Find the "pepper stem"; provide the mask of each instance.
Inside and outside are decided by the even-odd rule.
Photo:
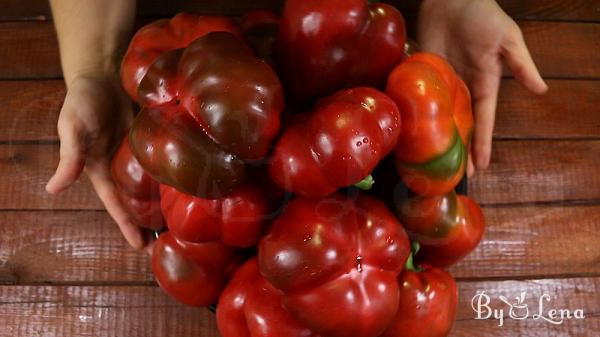
[[[370,175],[369,175],[359,182],[353,185],[356,187],[362,190],[370,190],[375,182],[372,176]]]
[[[416,265],[415,266],[414,259],[415,255],[417,254],[420,248],[420,244],[416,241],[412,241],[414,242],[411,242],[411,253],[410,253],[405,265],[405,269],[410,271],[417,272],[421,272],[422,270],[420,266]]]

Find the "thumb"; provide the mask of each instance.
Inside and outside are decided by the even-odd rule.
[[[525,43],[522,32],[517,25],[513,22],[514,25],[502,43],[501,52],[507,65],[517,80],[521,84],[534,93],[541,94],[545,93],[549,88],[542,78],[535,64]]]
[[[72,124],[68,125],[63,124],[59,126],[60,150],[60,160],[57,169],[46,185],[46,192],[54,194],[62,191],[71,185],[81,174],[85,165],[84,137],[81,131]]]

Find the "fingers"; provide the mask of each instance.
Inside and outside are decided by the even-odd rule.
[[[545,93],[549,88],[542,78],[532,58],[524,40],[522,32],[515,23],[513,29],[508,33],[501,46],[501,53],[508,67],[519,82],[529,90],[535,93],[540,94]]]
[[[474,121],[475,125],[473,139],[472,150],[474,166],[478,169],[484,169],[488,167],[490,161],[493,132],[498,93],[500,82],[500,65],[498,65],[498,71],[489,73],[481,74],[479,78],[475,78],[472,84],[473,92],[473,99]]]
[[[475,168],[473,160],[472,142],[469,147],[469,153],[467,161],[467,177],[470,178],[472,177],[475,171]]]
[[[110,176],[108,163],[98,163],[88,166],[87,173],[98,195],[108,212],[118,225],[120,230],[125,238],[132,247],[136,249],[143,249],[145,242],[142,231],[140,228],[131,222],[128,212],[123,207],[117,194],[116,188]]]
[[[69,187],[80,175],[83,170],[85,163],[84,137],[74,124],[65,126],[59,125],[60,151],[60,160],[57,169],[46,185],[46,191],[49,193],[57,193]]]

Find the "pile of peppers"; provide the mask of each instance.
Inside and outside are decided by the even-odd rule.
[[[239,19],[183,13],[145,25],[133,37],[123,59],[120,73],[123,87],[139,108],[131,128],[113,158],[111,171],[119,197],[135,224],[158,233],[152,247],[152,269],[159,287],[175,299],[190,306],[216,306],[217,325],[223,337],[440,337],[447,336],[454,322],[458,301],[457,283],[445,269],[463,259],[476,248],[485,230],[482,209],[471,199],[454,191],[464,174],[473,127],[470,92],[451,66],[441,56],[417,52],[408,44],[403,16],[394,6],[362,0],[287,0],[280,15],[265,11],[252,11]],[[392,178],[373,178],[372,173],[387,163],[393,163]],[[373,191],[395,189],[398,181],[408,192],[401,197]]]

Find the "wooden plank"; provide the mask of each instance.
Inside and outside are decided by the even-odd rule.
[[[483,240],[476,250],[461,262],[449,269],[454,276],[462,278],[503,278],[512,277],[524,278],[544,276],[549,277],[561,277],[567,275],[600,275],[600,247],[597,243],[597,238],[600,234],[600,205],[588,206],[580,205],[576,206],[544,206],[484,208],[486,230]]]
[[[556,78],[570,77],[598,78],[600,74],[600,24],[553,22],[539,22],[525,21],[519,23],[532,56],[542,76]]]
[[[192,336],[218,337],[214,315],[206,309],[185,307],[177,303],[164,294],[156,287],[130,286],[126,287],[94,286],[85,287],[77,286],[56,287],[48,286],[0,286],[0,337],[58,336],[107,337]]]
[[[155,287],[127,286],[0,286],[0,336],[25,337],[42,335],[63,336],[199,336],[216,337],[215,316],[204,309],[186,308],[170,299]],[[459,305],[456,323],[451,336],[520,336],[535,337],[550,336],[592,337],[600,328],[600,278],[573,278],[498,282],[492,281],[459,283]],[[546,303],[546,309],[583,309],[586,318],[582,320],[569,320],[561,325],[554,325],[541,320],[528,319],[523,321],[506,319],[502,328],[495,320],[474,320],[474,313],[471,307],[471,301],[478,291],[485,291],[493,299],[490,306],[495,309],[503,308],[497,297],[503,294],[512,301],[523,292],[527,292],[524,303],[530,307],[531,315],[537,312],[539,298],[544,294],[551,295],[551,302]]]
[[[95,211],[40,211],[34,212],[12,211],[2,211],[0,217],[0,283],[22,284],[26,283],[87,282],[153,282],[149,257],[143,252],[133,250],[122,237],[116,225],[107,213]]]
[[[516,141],[499,140],[493,144],[492,162],[489,169],[477,172],[470,182],[469,193],[474,199],[483,204],[510,204],[539,202],[600,200],[600,179],[598,167],[600,163],[600,140],[570,140],[558,141],[538,140]],[[57,196],[47,195],[44,191],[44,185],[53,173],[58,160],[58,144],[0,144],[0,179],[6,183],[0,184],[0,209],[101,209],[102,207],[85,177],[67,191]]]
[[[585,21],[592,21],[596,22],[600,21],[600,0],[572,0],[568,1],[560,0],[497,0],[501,7],[510,15],[515,18],[534,20],[562,20]]]
[[[571,278],[569,279],[539,279],[520,281],[511,281],[495,282],[491,281],[459,283],[459,306],[456,324],[450,336],[455,337],[462,336],[466,337],[477,336],[487,337],[508,336],[539,337],[553,336],[576,337],[596,337],[600,328],[600,278]],[[491,309],[504,309],[504,326],[498,327],[498,320],[475,320],[475,314],[471,306],[472,297],[479,291],[485,291],[492,301],[490,305]],[[539,312],[539,300],[544,293],[551,297],[549,302],[543,302],[543,313],[547,318],[549,310],[554,309],[583,309],[585,318],[580,320],[571,319],[565,321],[561,324],[552,324],[542,319],[532,320],[531,316]],[[526,292],[524,303],[529,307],[529,318],[525,320],[515,320],[509,319],[509,307],[501,302],[497,297],[502,295],[507,297],[511,303],[516,303],[516,298],[520,296],[522,292]]]
[[[49,80],[47,81],[0,81],[0,122],[0,141],[5,142],[34,141],[58,141],[56,127],[58,117],[66,91],[63,80]]]
[[[148,260],[145,254],[131,249],[124,240],[116,226],[105,212],[89,211],[2,211],[0,218],[0,283],[22,284],[47,283],[107,282],[112,284],[122,282],[148,283],[153,281]],[[463,261],[450,269],[455,277],[473,279],[498,278],[559,277],[570,275],[600,275],[600,247],[597,243],[597,238],[600,234],[600,205],[592,206],[548,206],[484,208],[487,226],[485,235],[479,247]]]
[[[46,209],[50,210],[69,209],[102,209],[102,204],[94,192],[89,181],[85,175],[75,183],[67,190],[57,195],[49,195],[44,191],[45,184],[54,172],[59,159],[58,144],[10,144],[0,145],[0,188],[0,209]]]
[[[549,80],[550,92],[542,96],[532,94],[527,91],[513,79],[503,79],[499,98],[495,132],[495,139],[516,138],[530,139],[543,138],[600,138],[600,116],[597,112],[600,105],[600,81],[574,80]],[[0,121],[0,142],[37,141],[57,141],[56,123],[65,93],[65,89],[62,80],[43,80],[39,81],[0,81]]]
[[[534,59],[544,77],[563,78],[600,78],[600,63],[598,57],[598,50],[600,50],[600,24],[557,22],[544,22],[522,21],[520,23]],[[0,24],[0,79],[31,78],[55,78],[61,75],[56,39],[51,22],[6,22]]]
[[[497,0],[503,9],[512,16],[516,18],[536,20],[564,20],[587,21],[600,21],[600,2],[596,0],[572,0],[568,2],[561,0]],[[138,16],[167,16],[182,11],[186,11],[217,14],[239,15],[251,9],[266,9],[279,10],[284,0],[266,0],[244,1],[224,0],[226,1],[189,0],[161,1],[157,0],[139,0],[138,5]],[[16,20],[26,18],[46,19],[50,17],[48,2],[43,0],[4,0],[0,8],[0,20]],[[394,4],[406,14],[414,14],[422,1],[410,1],[390,0],[385,2]]]
[[[502,84],[499,96],[497,114],[494,135],[496,139],[509,138],[596,138],[600,136],[600,115],[597,110],[600,105],[600,81],[572,80],[548,80],[549,92],[544,95],[536,95],[527,91],[517,81],[510,79],[504,79]]]
[[[554,141],[538,140],[519,141],[496,141],[493,145],[490,167],[486,170],[476,172],[469,184],[469,194],[473,196],[475,200],[483,204],[507,204],[564,201],[575,201],[596,200],[600,199],[600,158],[600,141],[594,140]]]
[[[41,22],[16,22],[0,23],[0,79],[37,78],[56,78],[62,76],[56,36],[52,23],[40,21]]]

